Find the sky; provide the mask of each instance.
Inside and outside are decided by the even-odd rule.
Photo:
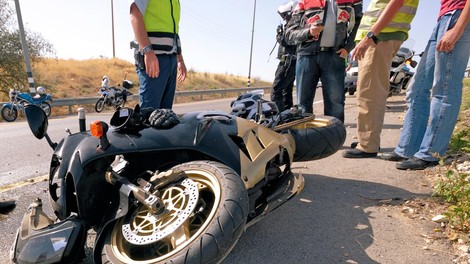
[[[282,22],[277,12],[277,8],[288,0],[257,0],[254,10],[254,0],[180,0],[181,6],[180,34],[183,54],[187,68],[194,71],[238,75],[248,77],[251,65],[251,79],[257,78],[272,82],[278,62],[276,58],[277,48],[269,55],[275,44],[276,27]],[[104,57],[113,58],[113,49],[111,0],[19,0],[23,23],[26,29],[39,33],[55,47],[57,58],[81,60]],[[129,20],[129,0],[118,0],[114,2],[114,43],[115,57],[133,62],[133,54],[128,43],[135,38]],[[440,0],[422,0],[410,32],[410,38],[417,53],[423,52],[436,21],[440,4]],[[364,0],[364,11],[371,1]],[[253,14],[255,14],[254,31],[253,28]],[[252,49],[251,63],[250,62],[250,53]],[[10,4],[15,8],[14,1]],[[254,46],[251,50],[251,40]]]

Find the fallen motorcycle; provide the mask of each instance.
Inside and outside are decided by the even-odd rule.
[[[130,96],[133,94],[128,90],[134,87],[133,81],[128,80],[124,80],[121,88],[121,85],[108,87],[100,87],[98,92],[101,96],[97,101],[95,105],[95,111],[99,113],[103,111],[105,107],[114,107],[115,110],[119,107],[123,107],[127,101],[129,95]]]
[[[31,130],[38,139],[45,138],[53,149],[49,178],[49,194],[55,218],[46,215],[40,198],[33,202],[24,217],[10,252],[13,263],[76,263],[83,259],[88,229],[96,230],[93,251],[94,263],[219,263],[228,255],[246,228],[262,218],[299,193],[304,186],[304,178],[291,172],[292,162],[323,158],[336,152],[345,140],[345,128],[339,120],[328,117],[305,116],[293,110],[281,113],[270,111],[271,115],[256,122],[218,111],[195,112],[178,115],[167,109],[120,108],[113,115],[109,125],[101,120],[90,123],[90,130],[85,130],[85,115],[79,116],[80,132],[68,134],[57,144],[47,134],[48,118],[36,105],[26,105],[26,116]],[[307,153],[298,153],[298,144],[310,146],[299,149]],[[296,142],[308,138],[306,142]]]
[[[24,109],[25,105],[30,104],[36,104],[45,112],[47,116],[50,116],[51,112],[52,97],[50,94],[46,94],[44,87],[40,86],[36,89],[37,93],[34,97],[29,93],[25,93],[21,92],[16,88],[10,89],[9,94],[9,102],[3,105],[0,111],[3,119],[8,122],[12,122],[16,120],[19,113],[24,114]]]

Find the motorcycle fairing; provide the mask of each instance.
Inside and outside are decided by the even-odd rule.
[[[62,179],[61,193],[56,208],[60,220],[69,215],[72,210],[78,210],[80,217],[94,219],[91,223],[95,225],[103,212],[97,213],[95,209],[88,205],[96,202],[97,207],[109,200],[113,193],[108,183],[104,181],[104,173],[113,160],[115,155],[122,154],[136,161],[135,170],[147,167],[152,170],[164,170],[179,163],[200,159],[211,159],[224,163],[236,171],[243,179],[247,188],[251,188],[266,176],[267,164],[274,158],[289,164],[292,159],[295,149],[294,141],[291,135],[278,133],[244,119],[238,118],[216,111],[208,111],[184,114],[180,117],[181,123],[170,129],[161,129],[147,128],[132,134],[123,134],[112,129],[106,134],[111,146],[105,150],[98,148],[99,140],[86,133],[79,133],[68,136],[59,145],[54,155],[58,155],[63,163],[69,160],[69,164],[61,164],[57,176]],[[71,200],[65,201],[66,191],[70,193],[77,192],[71,197],[79,197],[76,202]],[[97,193],[92,191],[97,189],[101,191]]]
[[[16,263],[75,263],[82,255],[78,252],[82,252],[83,245],[86,240],[87,233],[84,223],[74,217],[72,217],[63,221],[49,225],[45,228],[35,229],[34,226],[24,225],[18,230],[17,235],[10,252],[10,259]]]

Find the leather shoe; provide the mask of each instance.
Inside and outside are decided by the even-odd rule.
[[[375,157],[377,156],[377,152],[370,153],[366,152],[360,150],[355,148],[356,149],[347,150],[342,153],[342,156],[345,158],[370,158]]]
[[[415,157],[413,157],[405,161],[397,162],[396,167],[397,169],[404,170],[422,170],[428,167],[436,166],[440,162],[436,161],[427,161],[419,159]]]
[[[386,152],[381,155],[380,158],[387,161],[393,161],[397,162],[406,160],[408,159],[401,156],[400,156],[394,152]]]

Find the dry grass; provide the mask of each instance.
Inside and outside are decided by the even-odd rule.
[[[37,83],[46,87],[53,94],[54,98],[67,98],[97,96],[97,90],[101,83],[102,76],[107,75],[111,81],[111,85],[117,85],[121,83],[124,78],[131,80],[138,86],[138,80],[133,63],[117,59],[68,60],[46,59],[44,63],[37,64],[34,69],[35,78]],[[188,70],[187,79],[183,82],[177,84],[177,91],[204,90],[242,87],[246,86],[246,77],[239,76],[196,72],[192,70]],[[268,86],[271,84],[256,79],[251,82],[254,87],[259,86]],[[136,87],[133,92],[137,92]]]
[[[111,81],[111,85],[117,86],[125,79],[133,81],[135,85],[131,92],[137,95],[139,86],[134,64],[120,59],[101,59],[79,60],[68,60],[47,58],[42,62],[38,63],[33,66],[33,72],[36,86],[42,86],[46,87],[47,92],[52,94],[54,99],[63,98],[77,98],[98,96],[97,92],[100,85],[103,75],[107,75]],[[177,91],[182,91],[205,90],[231,88],[246,87],[246,77],[238,76],[227,74],[215,74],[203,72],[196,72],[189,68],[186,81],[177,84]],[[258,77],[251,80],[252,87],[269,86],[272,84],[261,80]],[[68,107],[54,107],[51,115],[62,115],[68,113]],[[178,103],[200,100],[199,96],[193,97],[178,97]],[[84,107],[90,111],[94,111],[93,106],[73,106],[75,112],[78,107]],[[220,98],[220,96],[214,95],[209,96],[204,96],[204,100]],[[0,101],[4,101],[8,100],[5,95]]]

